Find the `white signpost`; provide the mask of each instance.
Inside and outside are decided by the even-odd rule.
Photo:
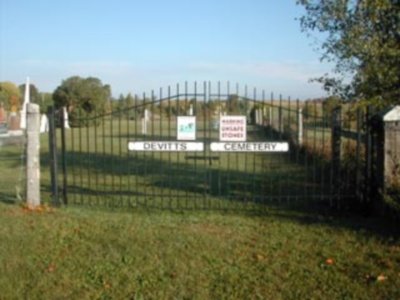
[[[212,152],[289,152],[289,144],[286,142],[213,142],[209,145]]]
[[[246,116],[226,116],[220,115],[219,133],[219,137],[220,141],[246,141]]]
[[[177,119],[177,140],[196,140],[196,117],[192,116],[178,116]]]
[[[145,151],[166,152],[197,152],[204,151],[204,144],[200,142],[189,142],[167,141],[139,141],[135,142],[128,142],[128,149],[131,151]]]

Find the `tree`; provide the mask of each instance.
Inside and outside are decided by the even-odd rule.
[[[39,94],[39,98],[40,112],[43,114],[47,113],[47,111],[48,107],[53,105],[53,94],[51,93],[44,92],[40,92]]]
[[[109,85],[103,85],[100,79],[92,77],[84,78],[78,76],[74,76],[64,80],[63,80],[61,85],[54,92],[53,97],[56,107],[61,107],[66,106],[70,116],[71,126],[81,126],[86,124],[73,122],[81,117],[91,117],[104,112],[106,108],[106,104],[110,101],[111,93],[111,89]]]
[[[10,82],[0,82],[0,102],[2,102],[3,103],[6,110],[14,111],[15,112],[19,110],[21,105],[21,94],[18,88],[14,83]]]
[[[323,84],[325,89],[333,94],[349,99],[354,97],[360,100],[366,100],[370,103],[385,105],[399,102],[400,95],[400,0],[327,0],[323,1],[313,0],[297,0],[298,4],[304,6],[306,13],[300,20],[302,29],[307,32],[315,31],[328,34],[321,45],[322,55],[321,60],[327,60],[336,63],[333,73],[336,77],[326,75],[317,79]]]

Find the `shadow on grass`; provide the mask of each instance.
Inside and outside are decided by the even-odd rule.
[[[0,192],[0,202],[1,202],[5,204],[10,204],[8,205],[16,204],[18,202],[17,199],[14,195],[8,193]]]
[[[214,170],[205,165],[197,165],[195,170],[192,164],[180,162],[170,162],[149,157],[117,157],[110,155],[105,155],[73,152],[68,154],[67,161],[69,176],[68,192],[70,196],[75,195],[78,199],[75,204],[87,206],[98,209],[117,212],[128,210],[132,207],[149,212],[163,210],[169,210],[179,214],[192,210],[193,206],[185,207],[184,205],[179,207],[169,206],[170,196],[187,197],[188,201],[201,199],[205,194],[238,205],[230,207],[206,206],[199,210],[212,210],[219,211],[224,214],[238,214],[247,216],[264,218],[273,217],[284,221],[294,222],[300,225],[325,226],[339,229],[346,228],[366,236],[376,236],[388,241],[394,237],[400,237],[399,228],[390,220],[369,217],[342,210],[334,210],[329,204],[329,199],[317,199],[313,201],[303,196],[293,199],[286,197],[299,192],[293,188],[296,184],[302,188],[305,181],[304,174],[299,174],[287,185],[278,187],[282,179],[281,171],[285,175],[285,170],[276,170],[272,173],[265,173],[255,176],[251,173],[237,170]],[[254,186],[254,176],[258,180],[267,181],[269,187],[259,188]],[[257,199],[254,194],[260,194],[264,192],[269,194],[263,194],[265,199]],[[150,202],[153,196],[159,197],[160,201]],[[91,185],[87,181],[89,173],[92,177]],[[95,185],[96,173],[98,177],[98,184]],[[129,184],[128,180],[129,176],[134,176]],[[85,179],[80,183],[80,174]],[[278,197],[271,197],[272,192]],[[246,207],[245,203],[254,204]],[[134,199],[142,199],[136,203]],[[138,188],[136,183],[143,187]]]
[[[120,156],[109,154],[78,152],[67,153],[66,161],[68,177],[68,193],[91,195],[117,196],[124,195],[129,196],[136,195],[143,196],[165,194],[162,190],[166,190],[168,195],[184,195],[197,198],[205,195],[238,201],[248,201],[258,203],[267,203],[269,199],[281,199],[298,198],[299,194],[307,193],[309,194],[326,195],[330,189],[328,183],[314,182],[309,170],[298,167],[291,170],[288,178],[288,169],[293,164],[288,161],[276,164],[273,154],[268,158],[256,162],[264,166],[258,166],[258,172],[253,171],[252,166],[241,170],[233,166],[229,169],[221,169],[216,166],[212,167],[207,160],[189,161],[182,155],[179,159],[171,160],[171,156],[163,154],[159,157],[155,155],[124,155]],[[41,160],[44,166],[48,170],[48,160],[44,154]],[[234,160],[236,156],[226,158]],[[197,158],[202,158],[202,154]]]

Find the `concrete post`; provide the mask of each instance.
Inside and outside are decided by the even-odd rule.
[[[384,155],[383,162],[383,168],[384,190],[387,190],[387,188],[396,187],[400,187],[400,106],[396,106],[393,108],[383,116],[384,127],[384,131],[383,138],[384,138],[383,145],[384,149],[383,154]]]
[[[39,138],[40,134],[40,113],[39,106],[36,104],[28,103],[26,107],[27,111],[27,126],[26,130],[27,146],[27,160],[26,171],[27,185],[26,198],[28,207],[34,208],[40,205],[40,146]]]

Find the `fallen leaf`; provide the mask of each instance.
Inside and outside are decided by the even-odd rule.
[[[56,268],[54,264],[52,263],[50,264],[49,264],[46,270],[46,271],[50,273],[54,272]]]
[[[261,261],[265,259],[265,257],[263,255],[259,254],[257,254],[256,257],[258,261]]]
[[[334,260],[331,258],[327,258],[325,262],[327,265],[333,265],[334,264]]]
[[[378,275],[380,276],[377,276],[376,280],[379,282],[383,282],[383,281],[387,280],[387,277],[382,274]]]

